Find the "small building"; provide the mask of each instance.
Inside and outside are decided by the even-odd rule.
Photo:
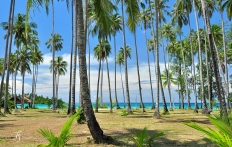
[[[21,104],[22,96],[17,96],[16,99],[16,104]],[[31,103],[31,100],[25,97],[24,98],[24,103]],[[12,97],[8,100],[14,102],[14,97]]]

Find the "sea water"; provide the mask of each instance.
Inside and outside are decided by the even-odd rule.
[[[47,104],[35,104],[35,107],[39,109],[47,109],[49,108]],[[130,103],[131,107],[131,108],[136,109],[136,108],[140,108],[140,103]],[[152,103],[144,103],[144,107],[147,109],[151,109],[152,105]],[[128,106],[127,102],[126,104],[122,103],[119,103],[120,108],[127,108]],[[174,103],[173,105],[173,109],[179,109],[180,105],[179,103]],[[191,108],[194,109],[195,107],[195,103],[190,103]],[[184,108],[187,109],[188,109],[188,103],[184,103]],[[110,108],[110,103],[103,103],[109,108]],[[163,110],[163,105],[161,102],[159,106],[161,110],[162,108]],[[167,107],[169,110],[170,106],[170,103],[167,103]],[[217,106],[219,106],[219,104],[216,104],[218,105],[213,107],[213,109],[217,109]],[[21,108],[21,104],[17,104],[17,107],[20,108]],[[198,103],[198,107],[201,108],[201,103]],[[76,107],[79,107],[79,103],[76,103]],[[28,105],[29,104],[24,104],[24,107],[27,107]],[[93,105],[94,108],[95,103],[91,104]],[[52,105],[49,107],[52,108]],[[113,107],[116,108],[116,106]]]

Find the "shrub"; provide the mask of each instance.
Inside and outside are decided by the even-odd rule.
[[[232,129],[231,125],[220,117],[221,116],[215,115],[211,115],[213,116],[208,116],[210,121],[218,130],[210,129],[212,128],[207,127],[207,129],[204,128],[192,122],[190,123],[182,123],[190,127],[200,131],[207,135],[209,138],[211,140],[216,144],[221,147],[231,147],[232,145]],[[229,117],[229,118],[231,122],[231,117]]]
[[[84,117],[83,110],[79,107],[78,107],[76,115],[76,119],[78,124],[82,124],[86,122]]]
[[[70,129],[75,118],[76,118],[76,114],[75,114],[72,116],[66,121],[61,130],[58,137],[55,137],[54,133],[50,130],[46,129],[39,129],[38,132],[46,138],[49,142],[49,144],[48,145],[40,144],[39,147],[47,146],[54,147],[64,147],[64,146],[67,142],[67,141],[71,139],[71,133]]]
[[[165,135],[163,134],[165,133],[161,132],[157,134],[153,134],[152,136],[148,136],[148,131],[146,127],[144,127],[144,129],[140,132],[135,133],[134,135],[130,135],[128,138],[128,142],[131,141],[132,141],[135,146],[138,147],[149,147],[153,146],[152,144],[154,140],[155,139],[159,137]]]
[[[127,116],[128,114],[127,110],[122,110],[121,116]]]

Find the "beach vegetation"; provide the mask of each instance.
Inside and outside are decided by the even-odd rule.
[[[61,130],[58,136],[56,137],[54,133],[50,130],[46,129],[39,129],[38,132],[45,138],[49,141],[49,144],[47,145],[42,144],[38,145],[41,147],[45,146],[54,147],[64,147],[69,140],[70,140],[72,136],[71,134],[71,130],[70,130],[74,120],[77,116],[77,114],[72,115],[67,121],[66,121],[61,129]]]
[[[155,139],[159,137],[164,135],[164,133],[162,132],[156,134],[152,134],[150,137],[148,133],[147,127],[144,127],[142,131],[138,132],[137,132],[134,134],[128,136],[128,143],[132,142],[135,147],[151,147],[155,145],[153,143],[154,139]]]

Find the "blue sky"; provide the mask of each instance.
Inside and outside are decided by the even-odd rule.
[[[39,73],[37,87],[37,94],[52,97],[52,75],[49,70],[49,66],[51,58],[50,50],[46,48],[45,43],[51,36],[52,23],[51,12],[47,16],[44,8],[40,8],[40,10],[36,10],[30,13],[30,21],[36,22],[38,26],[37,30],[39,35],[40,43],[39,47],[42,51],[44,55],[44,61],[39,67]],[[63,57],[69,64],[70,62],[71,30],[71,14],[68,12],[65,1],[63,2],[58,2],[55,0],[55,33],[59,33],[64,39],[63,45],[63,49],[55,54]],[[138,26],[137,33],[137,42],[139,53],[139,65],[142,84],[142,91],[144,102],[151,102],[151,97],[149,83],[149,76],[148,71],[146,50],[145,41],[144,31]],[[127,45],[128,45],[133,49],[132,54],[132,59],[128,60],[128,64],[129,84],[131,100],[133,103],[139,96],[137,74],[136,69],[136,65],[133,35],[127,29],[126,32]],[[90,37],[91,59],[91,99],[95,101],[96,92],[97,84],[98,64],[97,60],[93,56],[93,49],[98,43],[97,37]],[[68,71],[65,76],[60,76],[59,94],[59,98],[61,98],[67,102],[68,100],[69,68],[68,66]],[[6,0],[1,2],[0,9],[0,22],[8,21],[8,17],[10,2],[10,0]],[[114,98],[114,58],[113,41],[111,41],[112,53],[109,58],[110,76],[111,85],[112,91],[112,98]],[[103,100],[107,103],[109,100],[108,87],[106,70],[106,66],[104,64],[103,94]],[[20,13],[25,14],[26,10],[26,0],[16,1],[15,10],[15,14]],[[117,90],[119,102],[123,102],[122,90],[121,85],[119,66],[117,66]],[[0,47],[2,51],[0,54],[1,59],[4,55],[5,45],[6,41],[2,37],[7,33],[0,28]],[[32,76],[28,74],[25,77],[25,93],[31,92]],[[153,57],[151,53],[151,68],[153,84],[154,95],[156,91],[155,86],[155,75]],[[122,39],[122,33],[118,33],[116,40],[117,40],[117,50],[123,46]],[[17,80],[17,94],[21,93],[21,77],[18,73]],[[212,23],[220,23],[220,18],[218,14],[214,14],[212,21]],[[160,60],[161,72],[164,70],[163,55],[160,49]],[[79,74],[77,71],[77,78],[76,95],[78,99],[79,93],[79,80],[78,76]],[[195,15],[191,14],[191,25],[194,30],[195,28],[195,23],[194,16]],[[173,86],[173,92],[174,96],[175,102],[178,102],[178,95],[174,91],[177,87]],[[167,102],[169,102],[168,92],[166,88],[165,91]],[[183,29],[184,34],[187,34],[188,30],[185,26]],[[173,5],[174,1],[169,2],[170,7]],[[201,19],[199,22],[202,27],[203,23]],[[122,67],[122,72],[124,73],[124,67]],[[170,22],[169,18],[167,18],[167,22]],[[149,30],[146,34],[150,34]],[[13,47],[13,51],[17,48]],[[124,81],[124,74],[123,78]]]

